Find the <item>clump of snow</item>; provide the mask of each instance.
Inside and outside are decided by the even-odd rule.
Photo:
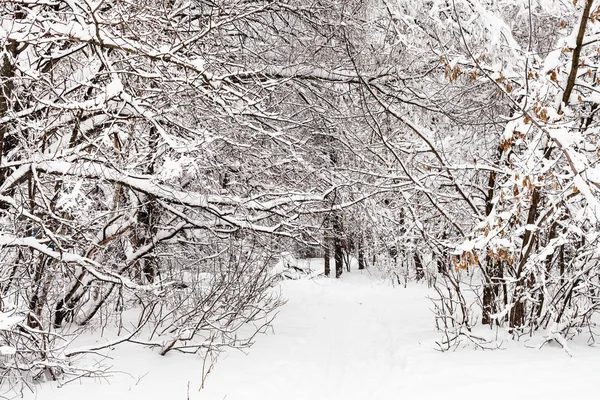
[[[456,252],[455,250],[454,254],[461,254],[463,253],[472,251],[476,246],[476,242],[473,240],[467,240],[462,243],[456,247]]]
[[[57,208],[60,209],[67,210],[80,207],[80,197],[82,197],[81,187],[83,180],[77,180],[74,185],[72,189],[69,193],[62,194],[56,204]],[[85,203],[85,196],[83,200]]]
[[[202,71],[205,69],[205,62],[203,58],[201,57],[196,57],[191,60],[192,65],[197,69],[197,70]]]
[[[113,98],[117,96],[124,91],[124,87],[122,83],[122,82],[118,76],[114,75],[113,78],[110,83],[106,86],[105,90],[106,96],[108,99]]]
[[[543,70],[544,73],[547,73],[555,69],[561,65],[562,65],[562,63],[560,59],[561,55],[561,50],[563,50],[559,48],[549,53],[544,61]]]
[[[570,147],[574,145],[579,144],[583,139],[583,135],[579,132],[570,130],[564,127],[553,127],[548,129],[551,138],[556,141],[564,148]]]
[[[288,279],[298,279],[305,274],[304,269],[300,267],[297,259],[292,253],[288,252],[282,252],[276,264],[272,267],[271,272],[271,276],[281,276]]]
[[[11,355],[15,355],[17,351],[15,347],[9,346],[3,345],[5,346],[0,346],[0,354],[9,356]]]
[[[294,267],[298,267],[298,261],[294,255],[292,253],[288,252],[284,252],[282,253],[281,254],[281,260],[283,263],[287,268]]]
[[[17,315],[13,312],[3,312],[1,313],[0,314],[0,330],[9,330],[24,320],[24,317],[20,315]]]
[[[162,167],[159,173],[161,179],[168,181],[168,180],[180,178],[184,175],[185,171],[193,165],[193,159],[187,156],[182,156],[177,159],[175,159],[168,157],[163,161]]]

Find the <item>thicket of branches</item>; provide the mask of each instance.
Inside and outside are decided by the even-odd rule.
[[[272,294],[270,269],[278,252],[295,242],[318,249],[335,260],[336,277],[342,273],[343,255],[353,251],[362,266],[382,267],[398,282],[426,277],[437,290],[436,322],[446,335],[442,347],[449,348],[464,336],[476,341],[471,329],[478,324],[507,327],[516,337],[544,329],[549,340],[564,341],[585,330],[594,339],[592,318],[598,309],[597,227],[599,212],[597,63],[600,5],[593,1],[380,0],[368,1],[239,1],[167,0],[122,1],[12,0],[0,4],[0,265],[2,374],[7,379],[80,373],[70,359],[93,349],[70,349],[69,336],[75,329],[118,320],[124,312],[137,313],[138,324],[120,339],[160,348],[162,355],[174,350],[205,353],[227,346],[244,346],[268,323],[280,300]],[[235,333],[251,322],[256,329],[243,339]]]

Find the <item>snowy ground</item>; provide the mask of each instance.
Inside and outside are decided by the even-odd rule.
[[[521,343],[510,343],[507,350],[487,351],[461,348],[454,352],[442,353],[434,350],[433,341],[440,338],[433,325],[424,285],[413,285],[406,288],[393,287],[365,273],[355,271],[338,280],[321,278],[282,282],[281,289],[288,302],[281,310],[275,322],[273,333],[258,337],[255,345],[245,353],[231,350],[222,356],[207,379],[205,388],[200,391],[202,362],[199,358],[175,354],[162,357],[147,349],[126,345],[110,353],[115,370],[127,371],[130,375],[117,373],[107,381],[82,380],[59,388],[49,383],[38,389],[37,395],[26,393],[25,399],[94,400],[98,399],[159,400],[167,399],[288,400],[313,399],[327,400],[380,399],[533,399],[564,399],[593,395],[598,392],[596,379],[600,362],[600,348],[572,344],[572,358],[558,347],[549,345],[540,350],[528,349]]]

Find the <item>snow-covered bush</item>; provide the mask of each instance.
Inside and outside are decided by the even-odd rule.
[[[299,279],[311,272],[303,263],[299,263],[298,259],[290,252],[282,252],[276,262],[271,269],[271,275],[275,277],[280,277],[286,279]]]

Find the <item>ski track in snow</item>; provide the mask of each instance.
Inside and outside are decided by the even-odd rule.
[[[26,394],[25,399],[116,399],[141,400],[168,399],[285,400],[318,399],[326,400],[381,399],[426,399],[435,398],[456,399],[565,399],[597,393],[596,375],[600,359],[600,349],[573,344],[571,358],[559,347],[548,345],[541,350],[527,348],[521,343],[508,343],[506,350],[488,351],[460,348],[456,352],[440,353],[434,349],[434,341],[441,337],[434,327],[425,285],[413,285],[406,288],[396,287],[355,270],[338,280],[321,278],[282,282],[281,289],[288,302],[282,307],[274,324],[273,333],[258,336],[255,345],[244,352],[231,350],[221,355],[212,373],[207,377],[204,389],[200,390],[202,359],[190,355],[170,354],[164,357],[140,346],[124,345],[110,353],[115,370],[128,371],[130,375],[118,372],[107,381],[84,379],[59,388],[52,383],[41,386],[36,394]]]

